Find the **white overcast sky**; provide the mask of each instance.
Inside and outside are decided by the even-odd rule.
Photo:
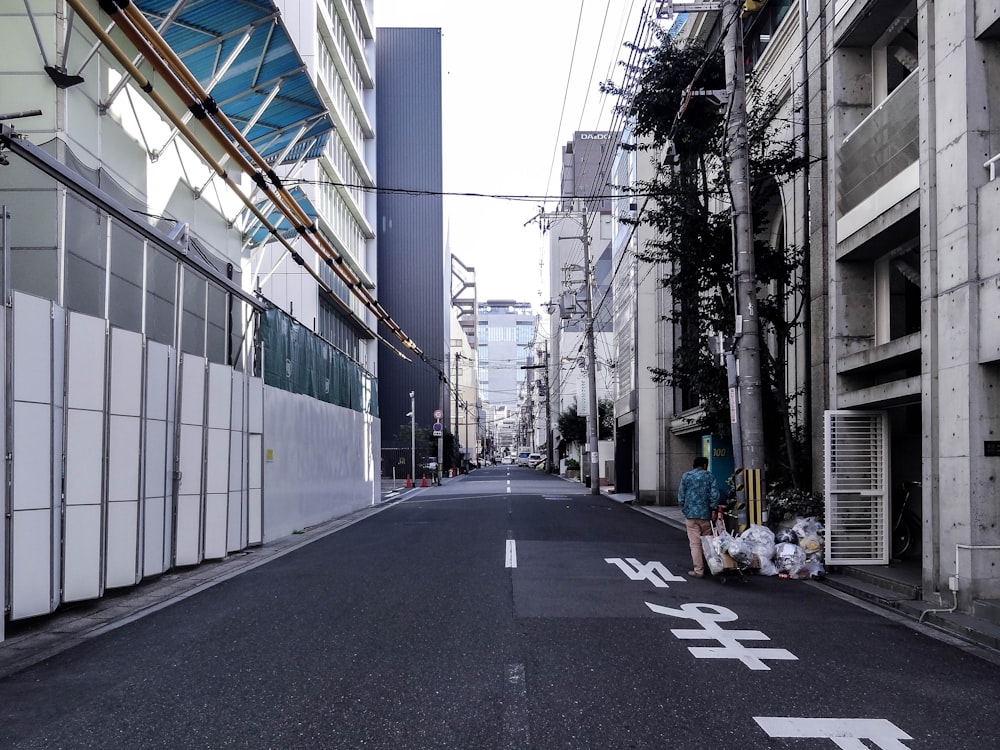
[[[611,127],[615,102],[599,93],[598,84],[607,79],[622,80],[620,61],[627,57],[624,41],[634,41],[644,7],[655,8],[650,0],[506,0],[500,3],[483,3],[472,0],[375,0],[374,10],[376,27],[433,27],[442,29],[444,191],[512,196],[558,195],[560,151],[576,130],[601,130]],[[523,225],[537,214],[540,201],[472,197],[446,197],[444,203],[445,230],[453,254],[475,269],[479,300],[504,298],[537,304],[548,299],[548,280],[539,267],[548,241],[536,224]]]

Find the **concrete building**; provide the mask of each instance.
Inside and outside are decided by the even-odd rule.
[[[969,607],[974,599],[1000,596],[1000,528],[995,480],[1000,429],[1000,328],[993,324],[1000,310],[1000,182],[995,181],[1000,90],[1000,3],[988,0],[950,4],[912,0],[858,1],[807,6],[810,59],[810,121],[823,124],[812,133],[813,143],[826,147],[828,158],[812,169],[812,186],[822,190],[826,202],[814,205],[812,245],[824,251],[814,256],[813,279],[825,279],[813,301],[814,336],[824,336],[827,346],[813,346],[813,391],[826,396],[825,444],[817,428],[814,445],[824,445],[829,528],[834,559],[885,564],[893,554],[891,532],[898,508],[892,501],[905,480],[919,482],[922,490],[911,502],[918,541],[907,558],[922,569],[924,599],[951,604],[953,589],[961,606]],[[869,541],[856,531],[859,518],[870,532]],[[860,451],[867,458],[850,466],[847,457]]]
[[[811,159],[806,181],[783,186],[773,228],[809,248],[808,348],[796,346],[786,387],[806,383],[798,409],[811,440],[814,487],[827,495],[827,564],[919,569],[924,600],[969,609],[976,600],[1000,596],[1000,539],[994,478],[997,457],[999,329],[991,324],[1000,310],[996,171],[1000,13],[1000,3],[991,0],[951,4],[914,0],[841,0],[835,3],[783,0],[744,17],[746,56],[759,83],[806,107],[804,113],[783,115],[795,126]],[[714,13],[698,13],[684,19],[694,29],[717,29]]]
[[[435,410],[442,411],[442,425],[450,425],[453,406],[445,380],[453,363],[450,351],[451,267],[444,238],[442,186],[441,30],[430,28],[378,28],[377,35],[378,185],[426,192],[420,196],[383,189],[378,198],[378,296],[392,309],[401,326],[419,341],[425,356],[407,361],[383,351],[379,364],[379,398],[383,447],[409,449],[409,440],[398,441],[402,428],[410,425],[410,391],[414,392],[417,427],[432,428]]]
[[[598,401],[611,398],[614,392],[614,353],[612,276],[613,234],[610,193],[610,177],[620,134],[604,131],[578,131],[562,150],[562,198],[558,210],[548,218],[550,296],[548,330],[550,400],[553,423],[557,422],[559,414],[573,406],[582,417],[589,412],[589,387],[585,337],[587,328],[584,253],[584,237],[588,244],[593,277],[592,291]],[[600,465],[604,481],[609,484],[613,479],[605,474],[607,462],[613,461],[613,445],[609,443],[601,449]],[[588,446],[575,446],[572,457],[584,463],[579,452]]]
[[[669,371],[673,354],[671,327],[664,319],[669,308],[669,292],[659,283],[663,272],[660,263],[639,261],[637,253],[651,237],[652,229],[646,224],[634,225],[628,221],[637,217],[642,201],[624,194],[613,203],[614,233],[614,266],[617,272],[614,279],[615,409],[615,483],[616,491],[635,494],[641,502],[663,505],[672,499],[673,473],[670,468],[679,463],[672,456],[673,433],[665,428],[673,414],[673,390],[654,382],[651,368]],[[614,168],[615,184],[632,185],[651,179],[655,173],[656,151],[623,149],[616,154]],[[629,127],[623,133],[623,143],[635,144]]]

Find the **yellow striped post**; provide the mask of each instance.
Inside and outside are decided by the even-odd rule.
[[[751,525],[763,525],[762,469],[744,469],[743,474],[746,497],[749,508],[749,520]]]

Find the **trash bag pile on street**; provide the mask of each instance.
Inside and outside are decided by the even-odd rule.
[[[713,574],[717,575],[727,568],[735,567],[752,569],[759,574],[794,579],[822,578],[825,574],[824,561],[823,524],[814,518],[796,518],[784,524],[775,532],[763,525],[752,525],[737,536],[727,533],[702,537],[703,549],[708,567]]]

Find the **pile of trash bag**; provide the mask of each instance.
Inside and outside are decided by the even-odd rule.
[[[816,518],[794,518],[790,524],[784,525],[775,532],[765,526],[751,525],[738,538],[749,547],[752,562],[749,565],[763,575],[777,575],[782,577],[798,579],[821,578],[826,574],[823,563],[824,547],[824,527]]]
[[[728,568],[752,569],[762,575],[796,579],[822,578],[825,574],[824,561],[824,527],[819,520],[811,518],[795,518],[780,527],[776,532],[763,525],[751,525],[739,535],[734,535],[722,530],[721,521],[717,532],[701,537],[704,558],[712,575],[718,575]]]

